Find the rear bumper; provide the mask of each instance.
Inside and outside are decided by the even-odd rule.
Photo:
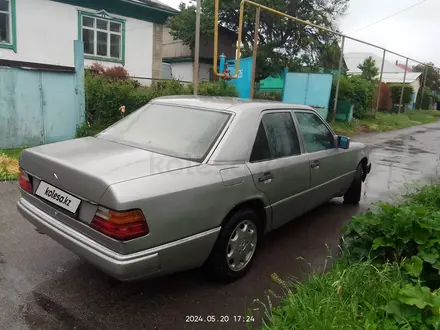
[[[208,256],[219,234],[220,227],[179,240],[146,250],[124,255],[111,250],[50,216],[23,198],[21,198],[17,205],[18,210],[26,219],[43,232],[71,251],[83,257],[106,273],[120,280],[125,281],[156,276],[201,266]]]

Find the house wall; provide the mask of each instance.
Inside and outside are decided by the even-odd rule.
[[[193,57],[193,53],[189,46],[185,45],[179,40],[174,40],[173,36],[170,33],[170,29],[166,27],[163,30],[163,57],[166,58]],[[219,55],[223,53],[225,54],[228,60],[235,59],[237,38],[236,34],[230,32],[226,33],[219,30],[219,36],[218,51]],[[214,45],[213,38],[209,38],[208,40],[201,40],[200,47],[200,58],[213,58],[213,49]]]
[[[411,108],[414,109],[416,104],[418,92],[421,87],[421,76],[420,76],[410,84],[413,88],[414,89],[413,98],[411,105]]]
[[[171,63],[172,71],[173,78],[179,80],[187,82],[193,82],[194,72],[193,73],[194,67],[194,62],[177,62],[175,63]],[[210,77],[210,71],[212,68],[212,64],[200,63],[199,66],[199,82],[205,82],[209,81]]]
[[[183,81],[192,82],[193,80],[193,71],[194,69],[193,62],[181,62],[177,63],[171,63],[172,68],[172,72],[173,78],[179,80]]]
[[[162,79],[162,67],[163,37],[163,25],[159,24],[154,24],[153,27],[152,50],[153,48],[152,69],[152,78],[157,79]]]
[[[192,53],[190,47],[186,45],[182,44],[181,40],[174,40],[172,35],[170,33],[170,29],[167,27],[163,27],[163,42],[162,53],[164,58],[187,57],[191,57]]]
[[[17,44],[17,54],[12,50],[0,48],[0,59],[68,66],[74,66],[74,58],[72,50],[72,42],[78,39],[78,10],[94,13],[97,11],[89,9],[47,0],[16,0]],[[126,19],[125,67],[131,75],[147,77],[152,77],[153,46],[153,23],[108,13],[114,17]],[[106,66],[121,65],[116,63],[99,62]],[[85,66],[91,65],[95,61],[85,60]]]
[[[417,94],[421,86],[420,79],[420,77],[419,77],[410,84],[413,88],[415,93]]]
[[[236,55],[236,48],[237,36],[233,33],[223,33],[219,30],[218,54],[224,54],[227,60],[231,60],[235,59]],[[200,45],[200,58],[213,58],[214,41],[213,38],[206,41],[202,41]]]
[[[201,63],[200,62],[199,69],[199,81],[203,82],[205,81],[209,81],[210,79],[210,72],[213,67],[213,64]]]

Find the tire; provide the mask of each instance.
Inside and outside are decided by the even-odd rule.
[[[351,184],[347,191],[344,195],[344,203],[347,204],[357,204],[359,203],[361,198],[362,184],[363,169],[362,164],[359,164],[356,171],[355,175]]]
[[[255,254],[257,247],[262,235],[262,230],[261,221],[255,211],[249,208],[244,208],[235,212],[229,217],[221,230],[211,253],[205,265],[205,269],[211,277],[222,282],[232,282],[244,276],[250,269],[255,258]]]

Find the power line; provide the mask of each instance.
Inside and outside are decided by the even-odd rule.
[[[393,17],[398,15],[415,7],[420,5],[425,2],[430,0],[422,0],[413,5],[405,8],[384,18],[375,22],[371,23],[370,24],[363,27],[354,31],[353,33],[356,33],[360,31],[368,28],[372,26],[380,23]]]

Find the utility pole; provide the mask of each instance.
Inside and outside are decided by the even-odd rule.
[[[197,96],[198,94],[199,72],[199,63],[200,41],[200,20],[201,12],[200,14],[201,8],[201,0],[197,0],[196,11],[196,20],[195,39],[194,60],[193,82],[194,88],[194,95]]]
[[[252,75],[251,82],[250,99],[252,100],[254,96],[255,81],[256,69],[256,63],[257,55],[258,43],[260,20],[260,7],[257,7],[256,12],[256,18],[254,36],[253,52],[252,63]]]

